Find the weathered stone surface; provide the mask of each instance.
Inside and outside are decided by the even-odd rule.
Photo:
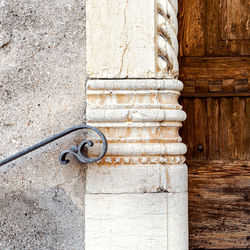
[[[83,249],[84,227],[83,214],[66,194],[62,188],[58,187],[54,187],[54,188],[42,191],[37,190],[29,191],[29,193],[17,192],[11,192],[4,195],[0,195],[0,249]]]
[[[0,50],[0,104],[1,108],[0,115],[0,137],[2,141],[0,148],[1,157],[9,155],[24,147],[40,140],[75,123],[83,122],[84,118],[85,59],[85,26],[84,1],[62,0],[50,1],[25,1],[0,1],[0,38],[2,46]]]
[[[189,238],[188,231],[188,194],[189,193],[186,192],[182,193],[172,193],[168,194],[168,198],[167,202],[168,206],[167,208],[168,214],[168,242],[167,249],[170,250],[187,250],[189,249],[188,242]]]
[[[178,55],[178,43],[177,38],[178,26],[177,22],[178,0],[173,0],[87,0],[87,73],[90,78],[177,78],[179,69],[177,57]]]
[[[125,249],[148,250],[150,249],[165,250],[167,242],[167,201],[167,194],[163,193],[158,194],[102,194],[96,195],[86,194],[86,249],[91,250],[116,250]]]
[[[126,79],[120,80],[100,79],[98,80],[89,80],[87,86],[87,111],[86,115],[88,124],[95,126],[102,130],[108,139],[109,144],[106,156],[102,161],[88,166],[86,177],[87,181],[86,190],[86,246],[88,250],[95,249],[153,249],[184,250],[188,249],[187,202],[187,167],[184,163],[187,148],[181,141],[178,131],[182,121],[186,120],[186,115],[177,101],[183,85],[180,81],[173,79]],[[96,149],[89,153],[95,155],[100,151],[101,145],[96,137]]]
[[[0,2],[0,160],[15,153],[73,125],[84,123],[85,55],[85,0],[30,1],[26,0],[18,1],[5,0]],[[25,244],[28,249],[83,249],[84,227],[84,166],[74,161],[68,166],[64,167],[59,164],[58,156],[61,151],[75,144],[85,136],[80,132],[65,138],[43,148],[7,166],[0,167],[0,218],[1,224],[0,249],[21,249]],[[56,192],[59,198],[55,202]]]
[[[155,45],[154,41],[155,25],[154,20],[155,16],[153,0],[87,0],[87,73],[89,77],[94,78],[145,78],[154,76],[155,70]]]
[[[184,250],[188,249],[187,208],[187,167],[184,163],[185,159],[184,155],[187,149],[180,137],[178,131],[187,116],[178,102],[178,98],[183,85],[180,81],[173,79],[99,79],[97,80],[88,80],[87,99],[87,123],[102,130],[108,139],[109,144],[106,156],[102,161],[88,166],[86,178],[87,182],[86,189],[87,193],[86,206],[86,249],[153,249]],[[95,138],[95,149],[89,154],[97,155],[101,148],[99,138]]]
[[[188,250],[187,203],[187,192],[184,193],[175,193],[170,194],[166,193],[125,194],[86,194],[86,249],[91,250],[116,250],[125,249],[148,250]]]
[[[156,0],[157,15],[156,19],[157,33],[157,76],[160,78],[164,78],[169,76],[172,78],[177,78],[179,74],[178,54],[179,49],[178,46],[178,42],[177,38],[178,28],[177,16],[178,8],[178,0]]]
[[[156,164],[148,165],[150,164],[142,165],[139,164],[135,165],[125,165],[111,166],[107,165],[97,166],[94,164],[88,167],[86,179],[87,179],[86,188],[87,193],[97,194],[112,193],[116,194],[125,193],[148,193],[167,192],[172,193],[187,192],[187,167],[185,164],[181,165],[166,165]]]

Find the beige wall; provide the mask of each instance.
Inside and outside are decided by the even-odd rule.
[[[46,138],[71,126],[84,123],[85,117],[85,0],[46,0],[20,1],[6,0],[0,2],[0,159],[11,155]],[[82,249],[84,239],[84,165],[80,165],[75,161],[66,166],[61,166],[58,161],[58,156],[61,151],[70,147],[84,137],[83,133],[76,133],[31,154],[0,169],[0,249],[11,249],[15,246],[18,250],[25,246],[31,249]]]

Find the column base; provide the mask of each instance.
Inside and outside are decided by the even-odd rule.
[[[105,166],[91,165],[87,169],[86,201],[85,221],[86,227],[86,250],[115,250],[124,249],[145,250],[149,249],[166,250],[184,250],[188,249],[188,220],[187,170],[186,164],[174,165],[164,165],[156,164],[154,165]]]

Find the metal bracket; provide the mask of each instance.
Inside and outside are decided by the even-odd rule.
[[[69,154],[71,154],[75,156],[80,162],[85,163],[91,163],[96,162],[103,158],[107,151],[107,147],[108,147],[107,141],[104,135],[101,131],[94,127],[86,125],[78,125],[80,126],[75,126],[59,133],[30,147],[20,152],[1,161],[0,162],[0,166],[2,166],[23,156],[58,139],[78,130],[84,129],[88,129],[93,131],[97,133],[100,137],[103,145],[101,154],[100,155],[94,158],[89,158],[86,154],[86,149],[85,151],[83,150],[89,147],[91,147],[95,144],[93,142],[89,140],[85,140],[81,142],[78,146],[73,146],[68,150],[63,151],[60,155],[59,158],[60,163],[64,165],[69,163],[70,161],[65,157]]]

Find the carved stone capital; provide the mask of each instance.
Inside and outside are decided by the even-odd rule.
[[[186,146],[182,143],[178,131],[181,126],[181,122],[186,119],[186,115],[182,108],[178,103],[178,97],[183,86],[181,82],[173,79],[163,80],[154,80],[89,80],[87,94],[87,123],[100,129],[106,135],[109,145],[106,160],[110,158],[110,165],[114,164],[113,157],[119,157],[120,161],[125,162],[130,158],[129,163],[134,164],[136,156],[139,162],[152,162],[149,158],[153,158],[157,157],[162,162],[159,157],[164,158],[169,164],[179,162],[181,158],[183,163],[184,158],[183,156],[186,152]],[[142,160],[145,155],[147,159]],[[171,162],[167,160],[171,158]]]

